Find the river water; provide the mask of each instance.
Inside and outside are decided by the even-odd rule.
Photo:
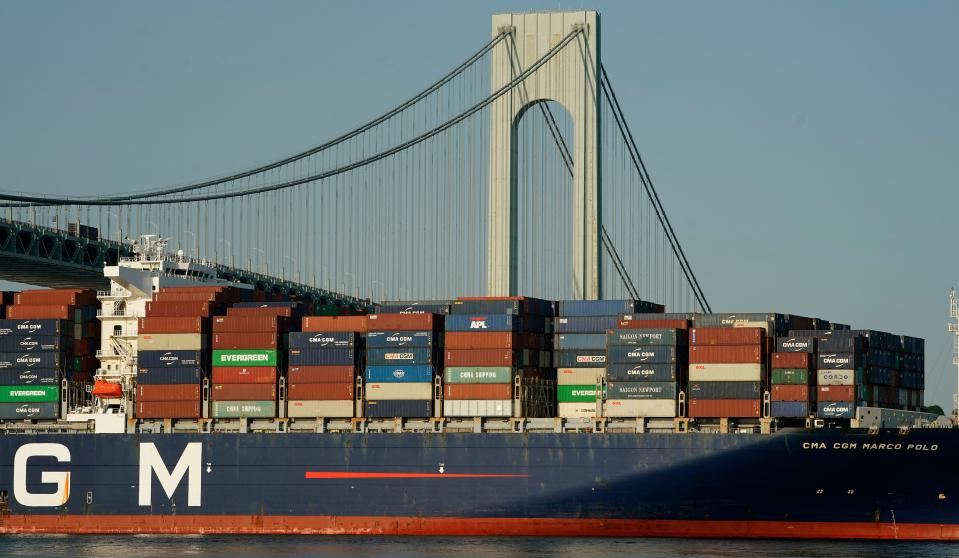
[[[0,537],[0,556],[13,557],[75,558],[80,557],[115,558],[194,556],[211,557],[345,557],[396,558],[470,558],[476,556],[499,558],[598,558],[602,557],[685,558],[742,558],[760,556],[783,558],[820,558],[857,557],[880,558],[959,557],[959,544],[940,543],[884,542],[693,540],[675,539],[452,538],[402,538],[279,536],[10,536]]]

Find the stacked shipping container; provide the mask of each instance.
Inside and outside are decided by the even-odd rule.
[[[135,413],[138,418],[162,418],[195,419],[204,416],[203,401],[203,386],[209,372],[210,318],[235,297],[236,293],[225,287],[182,287],[161,289],[146,306],[146,316],[138,320],[138,366]]]
[[[362,369],[365,337],[368,325],[366,316],[311,316],[303,318],[303,333],[290,333],[290,352],[287,378],[290,387],[289,392],[288,415],[295,418],[316,417],[343,418],[355,416],[355,389],[358,373]]]
[[[758,418],[761,413],[761,404],[764,388],[766,345],[766,330],[760,327],[697,327],[691,329],[689,335],[689,416],[695,418]]]
[[[96,300],[94,291],[75,289],[26,291],[2,297],[7,318],[0,323],[0,419],[50,419],[60,416],[61,400],[68,399],[74,404],[82,404],[87,396],[87,387],[91,382],[97,366],[95,352],[99,345],[99,324],[96,318]],[[60,393],[65,379],[68,390],[67,394]]]
[[[669,418],[677,416],[677,397],[688,374],[688,318],[682,314],[667,318],[654,315],[626,316],[618,322],[618,329],[610,332],[607,337],[609,360],[605,415],[609,417],[646,417]]]
[[[813,337],[779,337],[776,341],[776,352],[772,353],[771,390],[771,413],[772,417],[791,418],[805,418],[815,413],[816,405],[816,371],[817,339]]]
[[[365,412],[367,417],[376,418],[404,417],[415,418],[427,418],[434,415],[434,390],[436,374],[441,373],[440,365],[442,350],[437,341],[442,337],[444,315],[424,312],[412,313],[392,313],[372,314],[367,317],[367,366],[365,372]]]
[[[446,333],[444,337],[444,358],[445,364],[444,415],[450,417],[474,416],[501,417],[518,416],[541,417],[552,411],[553,402],[550,345],[547,336],[552,326],[553,304],[544,300],[521,297],[470,297],[453,300],[446,322]]]

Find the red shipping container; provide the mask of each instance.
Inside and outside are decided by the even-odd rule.
[[[765,335],[765,330],[761,328],[691,328],[689,331],[689,345],[719,346],[756,345],[760,345],[764,343]]]
[[[35,306],[84,306],[97,304],[95,291],[83,289],[45,289],[41,290],[29,290],[14,294],[14,305]]]
[[[90,339],[82,339],[74,341],[73,346],[73,356],[84,356],[92,354],[93,352],[91,349],[92,345]]]
[[[212,367],[212,382],[216,384],[274,384],[278,381],[279,373],[278,369],[274,367]]]
[[[689,321],[684,319],[655,319],[653,320],[620,320],[618,323],[618,329],[681,329],[685,330],[689,328]]]
[[[368,331],[367,316],[308,316],[303,318],[302,327],[302,332],[350,332],[365,333]]]
[[[689,363],[763,363],[763,347],[759,345],[733,346],[689,346]]]
[[[278,349],[280,337],[278,333],[272,332],[234,333],[213,333],[212,349]]]
[[[441,330],[443,327],[443,315],[428,313],[416,313],[414,314],[372,314],[367,316],[367,331],[408,331]]]
[[[750,418],[759,417],[761,405],[759,399],[739,400],[728,400],[690,399],[688,404],[689,414],[690,418]]]
[[[811,364],[811,356],[809,353],[795,352],[787,352],[783,353],[775,352],[772,355],[772,368],[776,369],[791,368],[796,368],[809,369]]]
[[[7,307],[7,319],[60,319],[73,321],[75,317],[74,312],[76,307],[67,305],[16,305]]]
[[[818,386],[818,402],[855,402],[855,386]]]
[[[213,333],[238,333],[267,332],[284,333],[289,331],[289,318],[278,316],[219,316],[213,318]]]
[[[543,336],[534,334],[503,332],[445,332],[444,343],[446,349],[494,349],[498,348],[515,349],[538,349],[543,348]]]
[[[169,384],[165,385],[136,385],[136,396],[138,401],[146,402],[165,401],[199,401],[201,397],[201,388],[200,384]]]
[[[213,311],[213,304],[206,301],[176,302],[158,302],[155,301],[146,303],[146,317],[186,317],[197,316],[208,317],[212,315]]]
[[[294,316],[294,309],[290,307],[261,307],[257,308],[239,307],[231,307],[226,310],[226,316],[281,316],[291,318]]]
[[[352,400],[354,397],[354,383],[350,381],[349,382],[311,383],[291,383],[288,387],[288,399],[293,400]]]
[[[179,292],[164,292],[153,295],[153,302],[168,303],[200,303],[205,302],[209,303],[220,302],[224,302],[221,298],[222,296],[215,293]]]
[[[515,351],[511,349],[457,349],[445,351],[444,365],[449,366],[512,366],[516,357]]]
[[[219,401],[254,401],[275,400],[277,388],[275,384],[261,384],[244,383],[240,384],[213,384],[211,390],[211,399]]]
[[[512,384],[447,384],[444,389],[445,393],[445,399],[452,400],[503,400],[512,399],[513,393],[513,388]]]
[[[807,402],[811,400],[811,390],[810,386],[804,385],[773,385],[771,391],[771,399],[775,401],[798,401]]]
[[[209,320],[201,317],[147,317],[138,319],[138,334],[157,334],[188,333],[199,334],[209,331]]]
[[[296,366],[289,368],[287,374],[289,382],[302,384],[309,383],[330,383],[355,382],[357,371],[353,366]]]
[[[136,417],[141,418],[161,419],[168,418],[200,418],[201,413],[200,411],[201,401],[178,401],[146,402],[138,401],[136,405]]]

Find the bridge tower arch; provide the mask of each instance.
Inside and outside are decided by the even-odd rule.
[[[490,296],[516,295],[517,270],[517,216],[516,127],[525,111],[540,101],[555,101],[567,109],[573,122],[572,269],[573,299],[601,299],[600,234],[601,175],[600,170],[600,103],[599,82],[600,60],[600,17],[596,11],[496,14],[492,20],[493,37],[505,32],[511,34],[492,58],[491,91],[497,91],[537,61],[572,32],[580,29],[582,33],[518,85],[495,101],[490,109],[490,174],[487,258],[488,274],[487,291]]]

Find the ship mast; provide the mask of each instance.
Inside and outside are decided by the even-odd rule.
[[[953,334],[953,363],[957,368],[957,391],[954,395],[955,419],[956,424],[959,425],[959,297],[957,297],[955,288],[951,288],[949,296],[950,319],[955,323],[948,323],[948,331]]]

